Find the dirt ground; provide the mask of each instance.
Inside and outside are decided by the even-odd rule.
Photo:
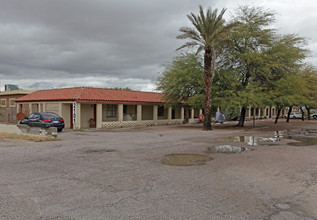
[[[51,142],[34,142],[22,140],[14,140],[1,137],[0,142],[0,219],[227,219],[317,219],[317,145],[293,146],[288,144],[295,141],[294,137],[317,137],[317,120],[306,121],[292,120],[289,124],[282,120],[276,125],[270,120],[256,121],[256,126],[252,128],[252,122],[246,122],[246,127],[238,128],[232,123],[214,125],[213,131],[202,131],[202,124],[171,126],[162,126],[130,129],[90,130],[82,132],[64,131],[58,136],[59,140]],[[174,166],[162,164],[160,158],[172,153],[181,154],[202,154],[213,158],[202,165],[186,166]],[[228,144],[253,149],[235,154],[209,153],[207,148]],[[266,138],[264,144],[255,145],[258,137]],[[236,140],[246,140],[250,135],[251,139],[245,142],[232,142]],[[231,137],[229,142],[224,142],[227,137]]]

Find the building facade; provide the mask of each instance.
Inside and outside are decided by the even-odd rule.
[[[202,110],[196,109],[186,109],[182,106],[175,108],[166,108],[164,105],[163,95],[159,93],[121,90],[107,89],[84,87],[46,90],[39,90],[16,100],[17,104],[16,110],[20,115],[35,112],[54,112],[64,118],[66,128],[70,128],[77,129],[93,127],[98,128],[110,128],[131,127],[176,124],[182,123],[186,120],[191,123],[195,122],[195,118],[198,118]]]
[[[276,118],[278,111],[277,113],[277,108],[274,106],[257,107],[255,106],[250,105],[247,109],[246,112],[246,119],[253,119],[254,116],[256,120],[257,119],[263,119]],[[283,107],[280,113],[280,117],[287,114],[289,109],[289,107]]]
[[[18,119],[17,116],[17,109],[15,100],[26,95],[34,91],[26,90],[10,90],[12,91],[8,91],[0,92],[0,122],[5,123],[16,123]]]

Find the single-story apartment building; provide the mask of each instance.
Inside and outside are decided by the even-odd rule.
[[[36,91],[20,98],[16,100],[18,114],[22,114],[26,115],[33,112],[54,112],[64,118],[65,122],[65,127],[76,129],[93,127],[98,128],[106,128],[129,127],[175,124],[183,123],[186,118],[190,124],[203,113],[201,109],[189,109],[182,106],[175,108],[166,108],[162,93],[122,90],[98,88],[86,87],[76,87],[70,88],[43,90]]]
[[[0,122],[5,123],[13,123],[17,122],[17,111],[16,104],[15,100],[26,95],[34,91],[28,90],[16,89],[18,90],[14,90],[4,91],[0,92]]]
[[[257,119],[261,119],[276,118],[278,111],[277,113],[277,108],[274,106],[264,106],[260,107],[251,105],[246,109],[246,119],[253,119],[254,116]],[[286,115],[288,113],[289,107],[283,107],[280,113],[280,116]]]

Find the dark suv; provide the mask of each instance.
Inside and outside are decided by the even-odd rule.
[[[60,132],[61,132],[65,125],[64,123],[64,119],[62,118],[58,115],[54,113],[46,112],[41,112],[39,113],[33,113],[26,117],[22,120],[21,119],[20,124],[26,124],[30,126],[39,127],[44,127],[46,128],[51,127],[57,127],[57,131]]]

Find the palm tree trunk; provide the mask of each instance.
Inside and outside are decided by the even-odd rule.
[[[212,130],[211,119],[211,98],[212,82],[213,78],[212,65],[212,53],[211,48],[207,48],[205,49],[204,60],[204,115],[205,113],[204,117],[203,130]]]

